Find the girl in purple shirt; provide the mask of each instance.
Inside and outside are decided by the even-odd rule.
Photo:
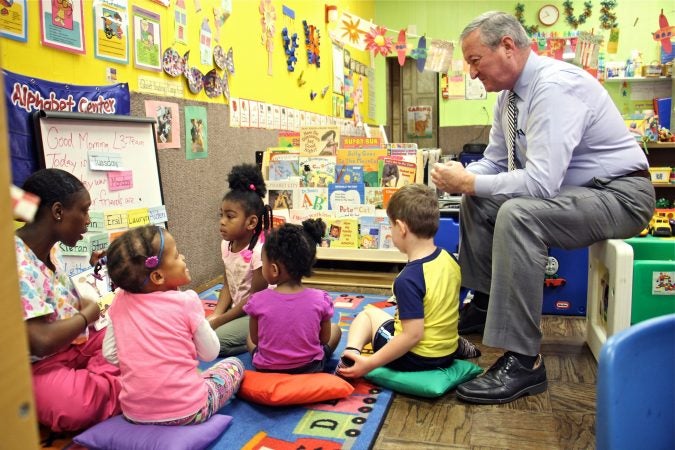
[[[340,341],[341,329],[330,321],[334,312],[332,299],[326,291],[303,287],[302,276],[309,276],[316,257],[316,247],[325,231],[325,224],[321,219],[304,221],[302,225],[286,224],[272,231],[266,239],[262,251],[262,273],[268,284],[277,286],[253,294],[243,309],[250,317],[248,347],[253,356],[252,361],[254,367],[261,372],[279,372],[295,374],[321,372]]]

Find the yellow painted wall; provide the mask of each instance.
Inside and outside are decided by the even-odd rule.
[[[220,44],[225,51],[233,47],[236,72],[228,78],[232,97],[262,101],[330,116],[332,105],[331,94],[322,99],[319,94],[312,102],[309,97],[310,89],[320,93],[323,86],[332,85],[331,43],[325,21],[324,7],[326,3],[338,5],[338,12],[346,10],[365,18],[374,18],[374,2],[363,0],[318,1],[314,0],[272,1],[276,14],[273,62],[273,76],[267,74],[268,55],[261,43],[261,26],[258,0],[232,0],[232,13],[220,31]],[[128,82],[131,92],[138,91],[138,76],[183,82],[185,91],[184,98],[200,101],[226,104],[224,97],[210,100],[202,90],[197,96],[190,92],[184,79],[171,77],[166,74],[136,69],[133,64],[133,43],[130,42],[129,63],[124,65],[98,59],[94,55],[94,29],[92,9],[95,0],[84,0],[84,32],[87,54],[79,55],[41,46],[40,39],[39,10],[37,0],[28,0],[28,39],[26,43],[0,38],[0,55],[5,69],[24,75],[64,83],[83,85],[106,85],[106,68],[117,68],[117,82]],[[213,8],[220,5],[220,0],[198,0],[202,11],[195,11],[195,0],[185,0],[188,17],[188,45],[177,44],[174,39],[173,0],[169,9],[149,0],[129,0],[129,16],[134,5],[160,15],[162,51],[170,45],[181,54],[190,49],[190,65],[198,67],[205,74],[216,65],[202,65],[199,60],[199,28],[204,17],[208,17],[214,39],[217,30],[213,24]],[[304,40],[303,19],[320,29],[320,51],[322,63],[320,68],[308,65]],[[293,73],[287,71],[281,31],[284,25],[297,32],[299,47],[296,51],[298,62]],[[353,58],[367,64],[371,63],[368,54],[350,49]],[[296,17],[294,23],[283,16],[281,8],[284,4],[295,11]],[[368,103],[366,82],[364,86],[364,101],[361,110],[365,118]],[[298,87],[297,78],[303,69],[306,85]]]

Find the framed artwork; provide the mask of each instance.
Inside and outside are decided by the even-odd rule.
[[[184,110],[185,118],[185,143],[186,159],[189,160],[207,158],[208,154],[207,127],[207,121],[206,108],[199,106],[186,106]]]
[[[83,18],[83,7],[82,0],[40,0],[40,15],[41,41],[43,45],[72,53],[85,54],[85,48]]]
[[[162,59],[160,54],[161,44],[160,16],[150,11],[134,6],[133,9],[133,28],[134,32],[133,36],[134,50],[134,66],[141,69],[160,72],[162,69]]]
[[[160,101],[146,100],[145,103],[146,116],[151,117],[156,119],[155,134],[158,149],[173,148],[180,148],[180,132],[179,107],[177,103],[173,103]]]
[[[0,16],[0,36],[23,42],[27,42],[27,4],[26,0],[15,0],[12,2],[2,2],[3,4]]]
[[[95,57],[101,59],[126,64],[128,63],[128,45],[129,41],[128,22],[128,15],[126,1],[122,0],[106,0],[103,2],[96,2],[93,8],[94,34],[94,43]]]

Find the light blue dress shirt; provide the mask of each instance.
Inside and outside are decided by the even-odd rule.
[[[548,198],[556,196],[563,185],[586,186],[591,184],[594,177],[613,179],[634,171],[649,168],[646,156],[628,130],[618,110],[602,85],[587,72],[576,66],[531,52],[514,89],[518,97],[518,133],[516,141],[516,164],[523,169],[508,172],[506,143],[508,91],[500,92],[494,110],[494,118],[484,158],[469,165],[466,169],[476,174],[475,191],[477,196],[486,197],[502,194],[510,197],[525,196]]]

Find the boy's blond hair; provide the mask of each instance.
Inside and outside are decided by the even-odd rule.
[[[409,184],[398,189],[391,198],[387,207],[387,215],[392,224],[395,220],[400,220],[406,224],[411,232],[420,238],[433,238],[438,231],[440,218],[437,193],[431,188],[422,184]]]

